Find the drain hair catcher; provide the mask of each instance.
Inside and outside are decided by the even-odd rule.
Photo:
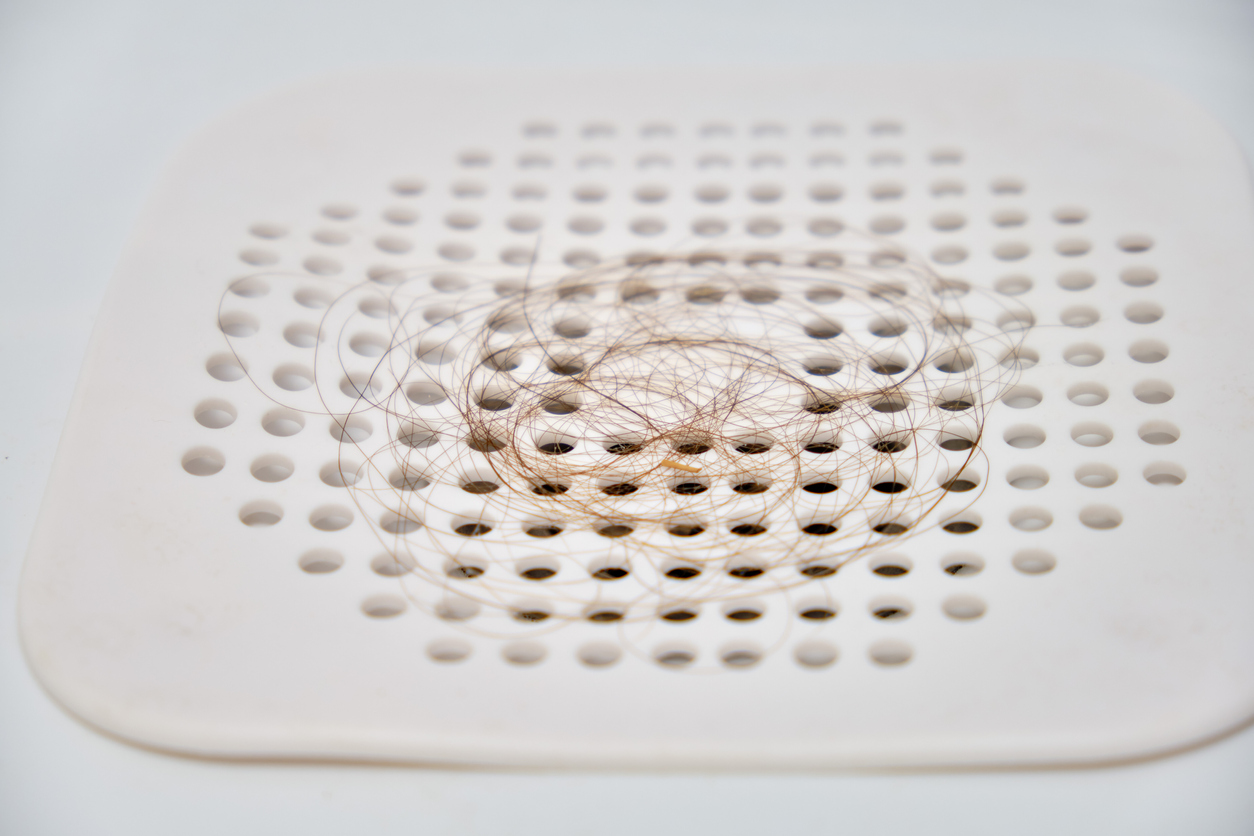
[[[1246,486],[1230,455],[1241,369],[1213,359],[1238,352],[1248,294],[1232,266],[1252,263],[1249,189],[1233,145],[1191,106],[1132,80],[1092,69],[1005,67],[995,75],[959,67],[903,68],[851,85],[841,71],[695,74],[606,73],[578,79],[537,72],[455,81],[421,73],[375,73],[306,85],[244,108],[199,135],[169,169],[115,278],[86,364],[23,579],[21,625],[31,664],[52,694],[85,720],[141,744],[197,754],[527,764],[862,766],[1092,762],[1172,750],[1238,725],[1254,714],[1254,567],[1244,559]]]

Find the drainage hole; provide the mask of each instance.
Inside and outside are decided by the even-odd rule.
[[[941,486],[944,490],[954,492],[966,492],[972,490],[978,486],[977,482],[968,479],[958,478],[954,478],[944,482]]]
[[[960,520],[947,523],[942,526],[943,530],[951,533],[962,534],[970,533],[979,529],[979,524],[973,521]]]
[[[874,567],[872,570],[875,574],[885,577],[896,577],[908,574],[910,570],[909,567],[896,563],[884,563]]]

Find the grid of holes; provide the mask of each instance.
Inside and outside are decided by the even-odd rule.
[[[696,236],[715,238],[730,228],[730,220],[708,212],[738,202],[753,211],[781,205],[795,179],[778,176],[793,160],[765,143],[787,139],[788,126],[764,122],[747,128],[749,137],[763,142],[740,160],[730,146],[684,162],[665,151],[664,140],[675,135],[675,128],[657,123],[641,127],[640,137],[659,146],[642,148],[633,163],[657,178],[642,182],[629,197],[641,210],[686,200],[684,214],[703,213],[691,223]],[[1154,246],[1148,235],[1128,234],[1113,243],[1129,259],[1117,277],[1139,295],[1129,298],[1122,317],[1147,332],[1127,346],[1127,356],[1137,364],[1157,364],[1168,357],[1168,348],[1153,328],[1165,315],[1161,305],[1142,290],[1157,284],[1159,274],[1140,257]],[[888,210],[905,199],[907,176],[890,176],[908,163],[904,153],[890,144],[903,130],[899,122],[881,121],[867,127],[873,142],[863,161],[876,178],[864,187],[871,213],[864,225],[879,236],[893,236],[907,229],[905,218]],[[451,262],[467,261],[476,255],[472,242],[411,234],[422,223],[421,199],[428,190],[425,180],[409,177],[390,184],[395,201],[382,210],[382,221],[391,229],[373,240],[382,255],[412,254],[418,238],[432,238],[436,257]],[[808,132],[813,143],[804,158],[812,176],[803,194],[808,208],[820,212],[856,201],[836,174],[845,168],[848,152],[839,148],[846,128],[833,123],[816,123]],[[926,159],[936,172],[927,190],[935,205],[927,224],[944,238],[974,222],[961,207],[968,185],[959,174],[963,160],[961,149],[937,148]],[[485,223],[475,204],[493,187],[480,176],[499,164],[489,152],[474,150],[462,153],[456,163],[466,172],[448,185],[456,208],[426,223],[464,234]],[[543,144],[557,133],[554,126],[536,122],[523,127],[528,146],[514,161],[520,175],[509,191],[519,209],[546,207],[552,195],[541,174],[559,163]],[[1051,214],[1059,231],[1053,251],[1077,265],[1058,274],[1058,287],[1080,295],[1099,280],[1083,264],[1096,245],[1081,233],[1089,216],[1083,208],[1064,205]],[[361,215],[357,206],[330,203],[321,210],[326,223],[310,236],[319,247],[299,265],[313,275],[334,275],[345,269],[333,251],[353,239],[348,223]],[[610,189],[591,178],[571,190],[568,232],[591,241],[607,227],[592,210],[610,200]],[[1027,186],[1015,177],[1000,177],[988,184],[989,191],[1006,201],[986,221],[1009,234],[1033,221],[1018,202]],[[267,245],[291,234],[284,224],[258,223],[248,230],[257,243],[240,251],[240,260],[253,267],[279,267],[281,254]],[[576,171],[592,173],[620,161],[597,145],[614,139],[618,129],[609,124],[590,124],[580,130],[588,149],[573,160]],[[206,429],[221,430],[237,420],[235,406],[221,397],[197,405],[194,418]],[[1107,386],[1079,379],[1065,393],[1073,405],[1093,412],[1112,397]],[[276,453],[252,461],[249,471],[261,482],[281,482],[295,472],[291,459]],[[1138,433],[1142,442],[1159,447],[1176,442],[1180,429],[1148,410]],[[1109,489],[1120,477],[1112,466],[1096,461],[1075,469],[1075,481],[1093,491]],[[1175,395],[1170,383],[1158,376],[1137,381],[1131,394],[1148,408],[1169,402]],[[1109,361],[1099,341],[1079,341],[1065,349],[1063,360],[1079,370]],[[183,468],[194,475],[212,475],[226,462],[217,449],[199,445],[185,454]],[[667,170],[687,164],[710,176],[688,196],[673,194],[664,183]],[[1053,570],[1057,559],[1046,550],[1031,547],[1011,556],[1011,566],[1028,576]],[[1071,440],[1085,447],[1100,447],[1113,440],[1113,430],[1098,420],[1082,420],[1072,426]],[[1018,465],[1006,473],[1006,481],[1015,490],[1036,490],[1048,484],[1051,475],[1040,465]],[[1086,506],[1079,515],[1083,525],[1099,530],[1117,527],[1123,519],[1116,505],[1102,502]],[[353,522],[352,510],[333,503],[314,510],[309,523],[323,531],[339,531]],[[1181,484],[1187,474],[1174,462],[1156,460],[1146,463],[1141,477],[1156,487]],[[796,646],[795,659],[804,666],[825,666],[838,658],[834,644],[809,640]],[[240,508],[240,519],[250,525],[275,525],[284,515],[277,503],[261,499]],[[309,574],[329,574],[345,563],[339,552],[318,548],[301,556],[299,564]],[[1015,509],[1009,522],[1024,533],[1046,529],[1054,520],[1047,508],[1034,506]],[[279,438],[304,430],[304,417],[280,408],[262,418],[266,431]],[[977,596],[954,594],[941,604],[951,619],[979,619],[986,607]],[[561,210],[510,213],[503,223],[510,232],[526,235],[541,229],[547,216],[557,217]],[[383,593],[363,601],[362,611],[373,618],[388,619],[406,611],[402,597]],[[871,660],[888,665],[904,663],[913,653],[906,644],[888,638],[869,647]],[[964,263],[971,254],[960,242],[944,240],[929,251],[932,262],[943,269]],[[1060,311],[1060,324],[1077,330],[1094,326],[1103,315],[1092,305],[1077,304]],[[764,240],[780,234],[789,215],[759,214],[745,221],[745,231]],[[1008,429],[1003,440],[1012,447],[1030,450],[1045,441],[1045,430],[1026,423]],[[580,660],[593,668],[612,664],[622,655],[617,646],[598,641],[580,650]],[[985,563],[979,555],[965,553],[943,559],[941,569],[958,578],[980,573]],[[995,244],[991,254],[998,263],[1017,264],[1032,256],[1028,243],[1010,238]],[[888,622],[908,617],[913,607],[903,598],[873,600],[868,613]],[[431,645],[429,655],[440,662],[466,658],[472,647],[465,639],[441,639]],[[544,657],[543,645],[529,641],[505,645],[505,660],[532,665]],[[668,220],[644,213],[629,220],[630,234],[643,239],[666,232]],[[245,376],[232,356],[216,354],[206,366],[218,381],[230,382]],[[885,579],[906,575],[914,568],[906,557],[870,560],[871,571]],[[805,224],[814,238],[831,237],[845,228],[843,218],[819,213]],[[1031,294],[1034,280],[1016,271],[997,280],[995,290],[1008,296]],[[1023,383],[1005,397],[1006,406],[1027,410],[1041,401],[1041,391]],[[580,268],[598,263],[602,257],[588,245],[562,252],[563,262]],[[657,662],[682,667],[697,658],[694,648],[659,649]],[[743,164],[754,174],[754,181],[738,191],[716,175]],[[245,315],[223,318],[223,330],[232,336],[247,336],[257,325]],[[751,666],[759,657],[744,647],[723,652],[723,664],[733,667]],[[710,142],[735,138],[735,127],[713,123],[697,129]],[[527,264],[534,254],[530,245],[502,249],[502,263]],[[379,556],[370,565],[380,575],[394,577],[403,570],[391,556]],[[835,607],[798,611],[799,618],[821,622],[837,615]],[[311,384],[299,366],[285,370],[293,389]],[[329,301],[309,291],[295,300],[308,308],[324,307]],[[288,342],[299,345],[315,336],[293,324]],[[753,621],[750,609],[724,612],[729,621]],[[327,466],[320,475],[335,486],[339,469]],[[1040,359],[1029,348],[1023,352],[1025,369]],[[244,282],[235,292],[246,297],[251,288]],[[537,568],[531,579],[549,577]],[[441,614],[454,621],[466,614]],[[669,620],[690,618],[680,611]]]
[[[1075,467],[1068,476],[1094,496],[1078,513],[1079,522],[1090,530],[1103,531],[1119,527],[1124,520],[1113,488],[1122,478],[1117,468],[1101,460],[1096,451],[1112,443],[1135,445],[1144,463],[1138,475],[1150,485],[1166,489],[1184,483],[1187,473],[1179,463],[1161,458],[1155,449],[1176,443],[1182,434],[1178,426],[1165,418],[1176,393],[1169,376],[1169,349],[1159,325],[1167,313],[1148,289],[1159,282],[1159,273],[1145,260],[1154,243],[1149,236],[1129,233],[1112,242],[1121,263],[1112,276],[1102,276],[1085,266],[1084,257],[1094,248],[1077,235],[1067,239],[1071,243],[1057,252],[1075,263],[1057,273],[1057,287],[1076,299],[1058,312],[1059,325],[1077,332],[1058,358],[1072,371],[1062,395],[1068,402],[1070,442],[1096,452],[1094,458]],[[1112,323],[1102,330],[1093,327],[1114,313],[1085,303],[1085,293],[1102,281],[1116,278],[1126,290],[1116,314],[1123,324]],[[1051,474],[1043,464],[1020,463],[1005,471],[1005,482],[1018,491],[1039,491],[1061,474]],[[1003,434],[1004,443],[1019,450],[1037,450],[1047,441],[1046,428],[1026,422],[1009,427]],[[1011,525],[1023,532],[1043,531],[1055,523],[1051,511],[1042,504],[1018,508],[1010,516]],[[1108,414],[1137,416],[1136,439],[1116,439],[1115,430],[1102,418]],[[1025,385],[1006,399],[1009,406],[1027,410],[1042,402],[1041,390]],[[997,290],[1010,295],[1021,296],[1033,292],[1033,281],[1024,274],[1000,279]],[[1053,212],[1054,223],[1079,228],[1088,218],[1085,209],[1066,206]],[[1092,379],[1101,366],[1112,366],[1120,378],[1134,381],[1122,390]],[[1120,346],[1111,337],[1127,333],[1131,338]],[[1039,555],[1034,550],[1025,560],[1032,566]]]
[[[291,462],[276,462],[272,456],[254,461],[253,474],[262,481],[280,481],[292,473]],[[293,434],[300,429],[301,416],[297,413],[286,413],[281,410],[266,414],[267,431],[280,436]],[[374,596],[366,602],[366,613],[381,618],[399,614],[404,608],[403,600],[392,596]],[[226,426],[234,420],[233,409],[219,401],[203,403],[202,423],[216,427]],[[303,564],[307,571],[318,573],[333,571],[343,562],[324,550],[318,550],[306,556]],[[351,520],[351,512],[341,508],[328,507],[329,517],[316,516],[312,521],[321,530],[338,530]],[[244,518],[251,524],[260,525],[278,522],[278,512],[272,508],[251,504],[245,507]],[[908,616],[912,610],[908,604],[880,604],[873,605],[870,612],[877,618],[899,620]],[[956,618],[969,618],[983,610],[967,602],[959,608],[960,599],[945,602],[945,612]],[[806,606],[799,610],[799,617],[811,621],[823,621],[835,616],[836,609],[828,607]],[[762,612],[743,607],[724,614],[730,620],[740,622],[755,620]],[[382,574],[394,577],[401,568],[389,557],[374,561],[374,568]],[[677,609],[663,613],[662,618],[672,622],[687,621],[697,616],[692,610]],[[479,493],[494,489],[497,484],[475,479],[461,486],[470,493]],[[555,572],[545,567],[534,567],[522,573],[530,580],[545,580]],[[813,578],[828,576],[835,570],[821,565],[804,568],[802,573]],[[761,571],[743,567],[732,571],[733,576],[747,579],[761,575]],[[674,579],[690,579],[697,570],[678,568],[667,573]],[[906,574],[900,567],[881,567],[877,565],[877,574],[887,577]],[[617,620],[613,612],[592,612],[589,621],[600,622]],[[541,620],[544,616],[542,609],[518,613],[526,621]],[[734,654],[737,664],[745,664],[752,654],[742,648]],[[463,608],[448,613],[448,617],[458,620],[474,616]],[[340,469],[331,466],[326,472],[333,478],[340,479]],[[252,283],[241,287],[247,295],[258,290]],[[347,429],[365,433],[369,428],[363,424]],[[456,571],[463,574],[468,567],[458,565]],[[966,531],[975,527],[968,525],[954,531]],[[739,452],[752,455],[756,448]],[[345,431],[333,426],[333,434]]]
[[[556,126],[539,122],[523,129],[528,146],[510,161],[483,150],[465,150],[455,162],[465,174],[446,184],[455,205],[437,217],[424,219],[431,236],[410,234],[425,216],[414,204],[430,190],[421,177],[399,177],[391,186],[399,202],[383,210],[381,218],[395,229],[374,239],[374,245],[383,256],[420,253],[454,263],[494,256],[506,264],[526,265],[534,254],[530,236],[549,225],[548,234],[574,244],[560,252],[540,251],[541,260],[560,258],[571,267],[590,267],[603,259],[594,244],[617,224],[643,243],[667,233],[681,232],[712,241],[738,226],[764,242],[778,236],[802,214],[806,231],[818,240],[840,234],[846,217],[835,213],[844,206],[859,227],[887,237],[899,235],[912,224],[903,208],[912,196],[907,182],[927,177],[926,194],[933,202],[925,224],[936,232],[955,233],[975,222],[955,204],[970,187],[960,175],[965,153],[956,147],[935,147],[925,155],[926,173],[900,147],[903,125],[885,119],[865,126],[870,142],[860,142],[855,152],[842,147],[851,132],[836,122],[816,122],[803,132],[769,121],[738,130],[730,124],[710,123],[692,129],[712,149],[689,160],[667,149],[667,141],[679,135],[675,126],[660,123],[640,126],[638,141],[625,148],[616,125],[594,122],[578,130],[588,147],[567,161],[548,146],[557,133]],[[524,237],[494,254],[479,253],[472,238],[459,236],[492,225]],[[638,171],[637,183],[626,196],[617,195],[597,174],[626,165]],[[345,267],[329,249],[303,259],[304,268],[320,276],[341,273]],[[965,262],[970,254],[960,242],[941,242],[930,251],[936,265],[951,266]],[[489,218],[480,204],[493,191],[508,191],[513,207],[502,218]],[[995,211],[987,222],[1011,232],[1026,221],[1022,210],[1009,208]],[[999,260],[1016,261],[1030,254],[1028,244],[1010,238],[993,248]],[[277,251],[252,246],[240,254],[247,264],[270,267],[280,262]],[[582,180],[563,194],[555,193],[549,176],[570,164]],[[349,222],[359,216],[358,206],[330,203],[323,213],[330,221]],[[331,248],[350,242],[347,232],[331,227],[315,231],[314,240]],[[996,195],[1017,195],[1024,189],[1017,177],[1000,177],[987,184]],[[1055,246],[1060,253],[1084,254],[1092,245],[1082,238],[1061,236]],[[696,171],[701,181],[682,191],[667,184],[668,175],[681,170]],[[253,229],[264,238],[278,238],[285,226],[260,223]],[[622,220],[611,219],[624,197],[636,211]],[[808,172],[800,178],[792,173],[799,164]],[[750,147],[744,148],[738,134],[748,137]]]

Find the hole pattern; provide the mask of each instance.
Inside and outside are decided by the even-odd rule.
[[[771,622],[772,590],[831,584],[852,561],[889,586],[937,564],[903,552],[916,536],[960,537],[977,551],[947,552],[939,567],[955,583],[986,570],[978,545],[986,521],[974,508],[985,489],[1043,500],[1014,508],[1006,521],[1026,543],[1042,541],[1064,516],[1041,488],[1070,481],[1068,471],[1024,460],[1059,445],[1173,445],[1183,437],[1169,412],[1175,394],[1151,236],[1090,234],[1089,208],[1073,203],[1037,212],[1021,203],[1029,185],[1015,177],[965,183],[963,149],[941,145],[917,157],[888,146],[862,153],[818,148],[795,157],[771,144],[804,137],[836,146],[853,133],[890,144],[906,127],[886,118],[856,129],[843,125],[528,123],[518,133],[526,148],[468,148],[455,155],[451,182],[404,175],[382,189],[374,206],[327,202],[303,231],[297,221],[253,223],[238,262],[260,271],[227,284],[217,322],[227,349],[208,359],[205,397],[189,408],[198,434],[179,462],[186,474],[209,478],[231,466],[250,474],[259,493],[236,512],[249,528],[307,525],[329,540],[382,533],[390,549],[368,562],[376,579],[427,581],[417,589],[387,587],[357,604],[372,619],[389,620],[421,608],[448,626],[488,624],[508,632],[497,653],[508,665],[542,665],[550,654],[535,630],[565,623],[596,631],[616,622],[722,620],[742,631]],[[757,641],[633,648],[667,670],[755,668],[775,638],[756,634]],[[877,622],[901,621],[928,609],[977,626],[989,603],[969,592],[956,592],[928,602],[876,597],[867,610]],[[1094,459],[1073,469],[1077,484],[1112,503],[1135,476]],[[338,503],[285,509],[271,486],[312,477],[341,494]],[[688,131],[713,143],[743,136],[771,145],[740,156],[718,149],[687,160],[666,145]],[[916,652],[908,641],[877,638],[858,650],[881,668],[907,667]],[[835,642],[819,637],[790,645],[797,665],[823,670],[841,657]],[[304,575],[334,575],[354,550],[327,546],[294,557]],[[621,638],[581,642],[574,657],[591,671],[625,659]],[[431,640],[427,655],[441,664],[466,660],[482,639],[469,635]],[[1124,512],[1105,501],[1083,506],[1077,521],[1097,533],[1119,528]],[[1059,564],[1045,547],[1024,547],[1009,560],[1021,575],[1047,575]],[[1166,491],[1187,484],[1183,466],[1160,459],[1142,466],[1143,481]],[[260,423],[274,450],[234,455],[231,433]],[[1130,404],[1143,412],[1135,434],[1105,424],[1104,410]],[[807,625],[833,623],[841,609],[828,598],[795,611]],[[949,274],[976,260],[997,266],[987,290]],[[907,163],[936,166],[946,174],[919,188],[897,179]],[[581,597],[542,591],[578,583],[619,591],[614,602]],[[290,353],[269,367],[250,348],[275,332]],[[1063,388],[1046,387],[1030,370],[1062,358],[1068,376]],[[1033,344],[1038,321],[1077,337],[1053,348]],[[920,256],[895,241],[921,229],[938,243]],[[574,137],[579,150],[567,161],[541,145],[556,135]],[[1019,463],[990,476],[985,450],[1010,450]],[[255,410],[239,392],[244,378],[274,402]],[[982,434],[989,411],[1031,422],[1005,421],[994,437]],[[689,231],[707,240],[699,252],[671,248]],[[604,173],[636,169],[640,179],[622,188]],[[674,586],[698,591],[682,604],[660,599]],[[1107,336],[1108,321],[1135,337],[1121,346]],[[982,248],[965,239],[977,228],[995,233]],[[297,454],[296,444],[323,445],[312,462]],[[616,257],[620,240],[654,247]],[[1094,260],[1113,253],[1123,260],[1113,273]],[[576,184],[551,177],[565,165],[578,174]],[[1093,294],[1113,287],[1125,295],[1113,304]],[[321,413],[331,432],[304,433]],[[513,559],[542,544],[549,557]],[[424,204],[436,185],[449,204]],[[994,199],[991,210],[969,201],[978,193]],[[666,180],[689,166],[695,180]],[[874,177],[845,176],[865,164]]]

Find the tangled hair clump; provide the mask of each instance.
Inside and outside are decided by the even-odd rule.
[[[451,589],[464,612],[498,612],[507,620],[474,628],[489,631],[574,620],[675,619],[676,587],[686,602],[735,601],[749,594],[744,580],[768,576],[775,589],[808,583],[875,549],[940,524],[957,533],[980,524],[964,512],[985,482],[980,445],[985,413],[1015,380],[1027,313],[960,281],[941,279],[915,258],[868,238],[836,251],[771,252],[725,251],[632,257],[612,264],[492,283],[424,272],[377,272],[368,282],[338,287],[317,328],[312,392],[338,428],[339,464],[325,481],[342,484],[404,575],[416,604],[447,610]],[[278,400],[291,401],[257,375],[254,380]]]

